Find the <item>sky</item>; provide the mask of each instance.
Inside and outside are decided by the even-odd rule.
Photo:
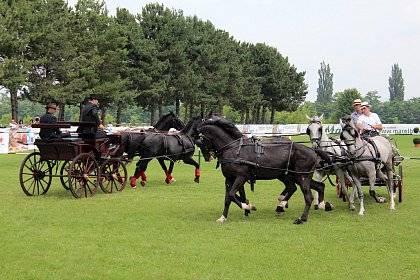
[[[165,7],[182,10],[185,16],[192,16],[211,21],[217,29],[226,31],[237,40],[252,43],[264,43],[275,48],[295,66],[299,72],[306,71],[305,81],[308,85],[307,101],[316,101],[320,66],[323,61],[330,66],[333,77],[333,92],[339,92],[349,88],[355,88],[364,96],[370,91],[377,91],[383,102],[389,100],[388,80],[391,75],[392,66],[397,63],[402,70],[405,88],[405,100],[415,97],[420,97],[420,1],[414,0],[263,0],[256,1],[248,0],[159,0]],[[128,9],[133,14],[139,14],[144,5],[155,1],[129,0],[105,0],[109,13],[114,16],[117,7]],[[74,5],[78,0],[68,0],[69,5]]]

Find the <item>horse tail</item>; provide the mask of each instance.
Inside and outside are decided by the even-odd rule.
[[[317,155],[318,156],[326,162],[329,164],[327,165],[332,165],[333,163],[331,158],[328,153],[325,152],[319,149],[314,149],[314,150]]]

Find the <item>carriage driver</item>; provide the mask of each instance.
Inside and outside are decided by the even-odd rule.
[[[365,101],[361,103],[361,110],[363,114],[358,118],[356,127],[361,131],[362,137],[369,137],[380,136],[379,132],[383,129],[382,122],[381,123],[379,116],[375,113],[370,112],[371,106],[367,101]]]
[[[46,140],[57,140],[62,138],[66,138],[70,137],[70,133],[61,133],[60,129],[58,128],[41,128],[40,131],[39,135],[41,139]],[[45,107],[47,111],[44,115],[43,114],[40,118],[39,123],[44,124],[56,124],[57,122],[57,118],[53,115],[55,114],[57,109],[57,105],[54,103],[50,103]]]
[[[99,97],[97,94],[89,94],[89,100],[86,105],[82,108],[81,113],[81,121],[90,122],[94,122],[96,125],[93,127],[84,127],[80,126],[77,130],[78,133],[81,133],[83,138],[101,138],[106,137],[106,133],[103,131],[98,131],[98,129],[100,122],[98,115],[98,111]]]

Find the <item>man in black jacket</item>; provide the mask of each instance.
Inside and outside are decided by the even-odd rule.
[[[48,140],[60,140],[61,138],[65,138],[70,137],[70,133],[61,133],[60,129],[58,128],[41,128],[40,131],[39,135],[41,139]],[[42,124],[55,124],[57,123],[57,119],[54,115],[57,109],[57,108],[56,104],[52,103],[50,103],[44,108],[48,109],[46,113],[40,117],[40,121],[38,121]]]
[[[106,137],[106,133],[103,131],[98,131],[98,127],[100,123],[99,117],[98,116],[98,112],[99,96],[96,94],[90,94],[89,99],[89,100],[86,105],[82,108],[81,113],[81,121],[88,122],[94,122],[96,125],[93,127],[84,127],[80,126],[76,132],[81,133],[83,138],[99,138]]]

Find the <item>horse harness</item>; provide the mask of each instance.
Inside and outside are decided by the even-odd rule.
[[[260,168],[270,169],[281,170],[285,171],[286,176],[289,171],[296,172],[296,171],[289,170],[291,156],[294,142],[286,142],[282,141],[275,144],[290,144],[290,147],[286,169],[284,169],[264,166],[260,165],[261,157],[264,153],[264,146],[261,140],[257,139],[254,135],[250,138],[246,138],[242,137],[235,140],[225,145],[221,148],[214,151],[217,158],[216,170],[220,164],[236,164],[245,165],[249,167],[250,171],[250,178],[248,181],[251,187],[251,190],[254,191],[254,186],[256,181],[257,175],[257,170]],[[244,146],[254,146],[255,158],[255,162],[239,158],[238,157],[241,151]],[[231,158],[227,159],[222,157],[223,152],[234,149],[237,148],[237,150],[235,154],[235,158]],[[239,142],[237,146],[233,146],[231,145],[237,142]],[[251,143],[245,143],[250,139]]]

